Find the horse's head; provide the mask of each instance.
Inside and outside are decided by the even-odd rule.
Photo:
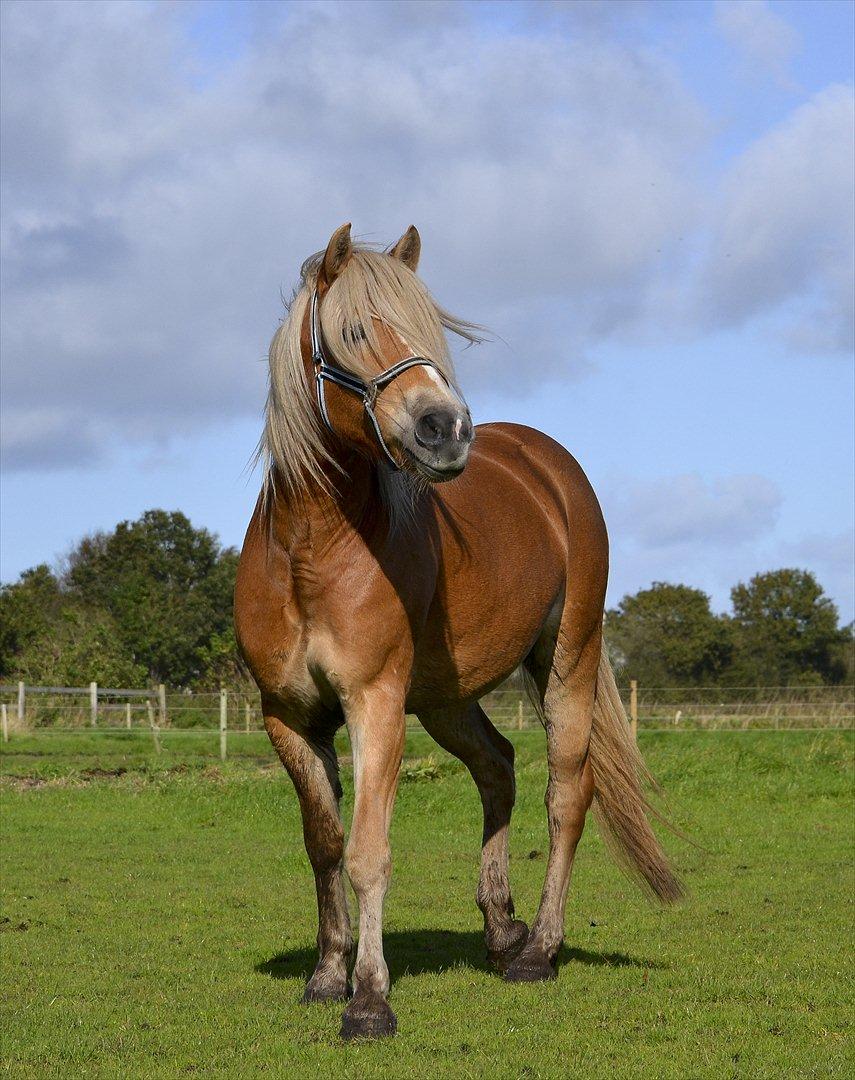
[[[456,383],[443,330],[444,326],[473,339],[472,328],[439,310],[416,275],[421,245],[418,232],[413,225],[389,251],[381,253],[353,247],[349,223],[335,231],[316,269],[304,321],[303,344],[311,359],[315,395],[323,424],[340,439],[373,460],[382,461],[435,482],[453,479],[466,467],[474,434],[469,410]]]

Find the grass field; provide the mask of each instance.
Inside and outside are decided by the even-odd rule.
[[[304,979],[314,966],[314,885],[302,847],[296,797],[262,737],[244,736],[239,755],[220,766],[214,740],[167,734],[159,758],[145,736],[14,736],[2,758],[2,945],[3,1061],[7,1076],[213,1076],[446,1077],[843,1077],[852,1074],[853,741],[851,732],[644,733],[643,750],[670,794],[675,817],[705,848],[668,841],[691,892],[688,902],[670,912],[653,909],[608,861],[592,824],[582,841],[568,908],[567,941],[557,981],[544,985],[507,985],[486,969],[475,895],[481,812],[469,777],[420,733],[411,734],[393,827],[394,877],[387,907],[386,951],[400,1033],[394,1041],[343,1046],[337,1040],[341,1007],[299,1005]],[[512,880],[519,915],[531,919],[542,882],[546,844],[544,739],[541,732],[518,733],[518,801],[512,836]],[[353,779],[346,767],[343,778],[349,805]]]

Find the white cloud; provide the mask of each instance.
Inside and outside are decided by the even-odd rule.
[[[694,473],[649,481],[625,481],[611,485],[604,498],[608,521],[625,545],[629,540],[642,549],[657,550],[689,545],[695,554],[704,549],[726,548],[760,538],[771,530],[776,522],[781,502],[781,493],[772,481],[760,475],[736,475],[707,481]]]
[[[372,238],[391,240],[413,220],[425,237],[424,274],[447,305],[488,323],[513,344],[525,338],[537,305],[560,304],[543,323],[567,330],[537,352],[572,373],[592,336],[637,318],[651,264],[692,218],[691,151],[703,134],[704,120],[673,72],[645,49],[599,40],[588,44],[534,31],[501,37],[483,36],[459,5],[410,5],[406,19],[391,5],[288,6],[230,65],[200,69],[181,6],[112,3],[4,4],[4,406],[8,464],[51,460],[70,465],[91,457],[98,440],[147,438],[260,409],[263,392],[262,356],[300,262],[344,219]],[[469,370],[525,380],[516,353],[497,345]],[[75,430],[91,433],[84,438],[57,437]],[[54,421],[27,426],[36,413]]]
[[[756,317],[788,300],[809,315],[787,331],[804,349],[839,344],[852,324],[841,201],[845,149],[837,145],[845,118],[844,91],[830,91],[754,147],[737,166],[710,221],[697,174],[710,124],[669,62],[630,33],[612,5],[564,6],[549,23],[534,6],[519,27],[488,35],[458,3],[265,5],[247,9],[264,23],[232,56],[206,60],[193,36],[194,5],[53,2],[3,4],[3,412],[6,467],[55,467],[92,461],[114,442],[159,440],[231,417],[261,412],[266,348],[301,260],[346,219],[370,239],[392,240],[413,220],[424,233],[424,276],[446,306],[492,327],[503,340],[469,353],[460,368],[464,384],[510,385],[585,374],[594,345],[616,335],[633,340],[653,326],[672,339],[679,326],[691,333]],[[696,307],[692,262],[704,227],[714,236]],[[646,19],[649,5],[633,5],[633,21]]]
[[[850,529],[837,533],[814,533],[805,536],[798,541],[782,544],[780,552],[780,561],[784,564],[807,568],[814,572],[827,593],[836,598],[843,623],[853,620],[855,604],[855,530]]]
[[[791,62],[800,45],[799,35],[790,23],[773,11],[765,0],[717,0],[714,9],[714,20],[716,27],[725,39],[738,53],[749,70],[756,71],[758,67],[787,89],[793,87],[790,71]]]
[[[766,477],[749,474],[728,476],[706,480],[693,473],[645,481],[627,478],[603,485],[602,502],[610,536],[611,564],[608,605],[613,606],[623,596],[656,581],[683,583],[700,588],[711,596],[715,610],[727,611],[731,586],[771,566],[787,564],[791,560],[776,548],[775,529],[783,499],[778,486]]]
[[[16,410],[4,418],[3,431],[2,468],[10,472],[21,470],[50,470],[67,468],[69,464],[93,464],[103,455],[103,436],[92,430],[92,423],[84,417],[74,417],[61,407]]]
[[[855,257],[855,210],[852,203],[855,180],[855,96],[851,87],[835,86],[821,92],[749,147],[736,161],[724,180],[721,197],[714,209],[710,224],[712,238],[708,257],[698,284],[696,319],[709,326],[736,325],[776,311],[781,330],[792,346],[803,352],[851,352],[855,338],[853,261]]]

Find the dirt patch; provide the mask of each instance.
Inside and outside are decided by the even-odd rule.
[[[169,767],[149,769],[123,765],[114,767],[95,766],[78,770],[71,768],[63,775],[49,776],[31,773],[8,774],[0,775],[0,789],[20,791],[27,791],[45,788],[68,788],[83,787],[95,783],[114,783],[118,781],[135,788],[184,776],[219,784],[237,780],[268,779],[285,775],[277,758],[237,758],[233,760],[244,768],[236,770],[211,762],[201,765],[191,765],[183,761]],[[401,780],[403,784],[438,780],[457,769],[456,763],[436,760],[433,756],[423,757],[406,757],[402,763]],[[339,764],[343,771],[352,770],[353,755],[344,754],[339,757]]]
[[[14,790],[29,790],[46,786],[52,784],[58,787],[57,780],[61,778],[47,778],[32,776],[7,776],[0,777],[0,787],[7,788]]]
[[[13,923],[10,918],[7,916],[0,918],[0,933],[5,932],[25,932],[29,930],[30,924],[27,920],[19,923]]]
[[[87,781],[89,780],[109,778],[116,778],[127,773],[128,769],[125,767],[118,767],[113,769],[95,768],[83,770],[80,774],[80,778]]]

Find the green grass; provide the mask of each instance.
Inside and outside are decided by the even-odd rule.
[[[2,758],[2,888],[3,1059],[7,1076],[211,1076],[450,1077],[843,1077],[852,1074],[850,960],[853,888],[852,733],[724,733],[644,734],[642,749],[668,790],[676,817],[705,848],[668,841],[692,895],[675,911],[653,909],[611,865],[591,824],[582,841],[568,907],[567,941],[557,981],[543,985],[507,985],[486,969],[475,895],[480,827],[478,797],[468,777],[421,733],[412,733],[393,825],[394,878],[387,906],[386,952],[400,1034],[394,1041],[344,1046],[337,1041],[340,1007],[299,1005],[304,979],[314,966],[314,887],[302,846],[296,797],[261,735],[242,736],[240,755],[220,766],[215,737],[164,735],[164,753],[156,757],[145,735],[14,736]],[[542,882],[546,844],[543,734],[517,734],[519,794],[512,836],[512,881],[519,915],[531,919]],[[349,806],[352,774],[343,776]]]

